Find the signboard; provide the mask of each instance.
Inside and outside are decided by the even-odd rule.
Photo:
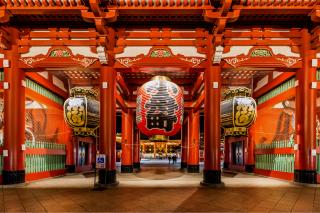
[[[102,169],[106,168],[106,155],[104,154],[97,154],[96,159],[96,168],[98,169]]]

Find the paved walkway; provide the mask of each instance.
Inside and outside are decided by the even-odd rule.
[[[115,212],[185,212],[233,212],[237,211],[244,212],[320,212],[320,188],[299,186],[283,181],[244,174],[224,174],[222,179],[225,184],[224,188],[208,188],[200,187],[199,183],[202,178],[201,174],[188,174],[180,171],[177,166],[165,165],[153,167],[149,164],[144,164],[142,171],[138,173],[128,174],[118,174],[119,186],[115,188],[102,191],[92,191],[93,179],[92,175],[84,175],[80,174],[44,180],[12,187],[5,186],[1,188],[0,211],[37,212],[80,212],[91,211],[96,212],[100,211]]]

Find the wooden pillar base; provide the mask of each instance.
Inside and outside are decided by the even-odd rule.
[[[294,181],[297,182],[301,183],[316,184],[317,182],[317,174],[316,170],[294,170]]]
[[[134,163],[133,164],[133,168],[136,169],[140,170],[141,169],[140,162],[136,162]]]
[[[187,169],[188,173],[199,173],[200,169],[199,170],[199,165],[187,165]]]
[[[116,170],[111,170],[101,169],[101,171],[100,169],[98,173],[99,179],[99,184],[102,186],[113,186],[118,184],[118,181],[116,179]]]
[[[208,186],[212,185],[221,184],[221,170],[204,170],[203,173],[203,182],[202,180],[201,185],[205,185]]]
[[[25,181],[25,170],[8,171],[4,170],[2,171],[3,183],[4,185],[15,184],[24,183]]]
[[[64,166],[66,167],[66,172],[69,173],[75,173],[76,171],[76,166],[74,165],[68,165]]]
[[[245,165],[245,171],[249,173],[253,173],[254,171],[255,165],[253,164],[249,164]]]
[[[121,165],[121,173],[132,173],[133,171],[133,165]]]
[[[183,169],[187,168],[187,162],[181,162],[181,169]]]

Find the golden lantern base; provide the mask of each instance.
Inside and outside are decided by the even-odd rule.
[[[165,142],[169,140],[169,137],[164,135],[154,135],[150,137],[149,140],[153,142]]]

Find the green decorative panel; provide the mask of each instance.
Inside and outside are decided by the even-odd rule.
[[[64,101],[61,97],[52,92],[41,85],[27,78],[26,79],[26,87],[40,94],[57,103],[61,105],[63,105]]]
[[[294,154],[259,154],[255,156],[256,158],[255,166],[257,170],[258,169],[268,170],[292,173],[294,172]]]
[[[294,77],[285,82],[261,96],[257,99],[258,105],[259,105],[278,95],[282,93],[283,92],[287,91],[289,89],[294,87],[295,85],[295,79]]]
[[[25,171],[26,169],[26,173],[33,173],[49,171],[65,169],[65,155],[43,155],[30,154],[26,155],[25,163],[26,166]]]
[[[37,141],[33,143],[32,141],[27,141],[25,142],[26,148],[39,148],[52,149],[65,150],[65,144],[60,144],[49,142],[41,141]]]
[[[258,149],[265,149],[282,148],[290,148],[294,146],[294,140],[286,140],[282,141],[272,141],[272,143],[268,144],[256,144],[255,148]]]
[[[319,81],[320,81],[320,68],[318,68],[317,71],[316,76],[316,80]]]
[[[25,159],[25,163],[26,167],[25,166],[26,173],[30,173],[43,172],[57,170],[65,169],[65,162],[66,156],[64,155],[34,154],[27,154]],[[39,148],[46,149],[65,150],[65,145],[63,144],[59,144],[47,142],[38,142],[33,143],[30,141],[26,141],[25,143],[27,148],[30,149],[37,149]]]

